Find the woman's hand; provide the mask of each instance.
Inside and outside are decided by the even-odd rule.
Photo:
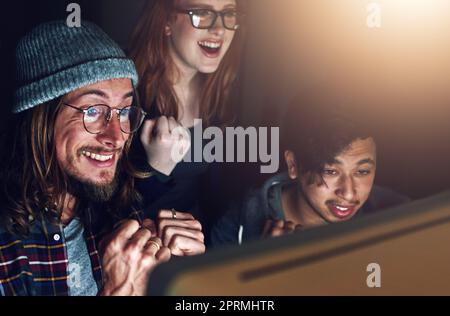
[[[190,132],[180,124],[172,117],[169,118],[162,116],[156,120],[149,120],[144,122],[141,135],[141,141],[145,150],[149,165],[156,170],[168,176],[169,176],[178,163],[182,160],[190,148]]]

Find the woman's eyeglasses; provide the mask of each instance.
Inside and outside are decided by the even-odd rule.
[[[219,16],[221,17],[222,21],[224,27],[229,30],[236,31],[240,26],[240,21],[243,15],[233,10],[216,11],[207,9],[192,9],[188,10],[176,9],[177,12],[189,15],[193,27],[199,29],[208,29],[212,28],[215,24]]]

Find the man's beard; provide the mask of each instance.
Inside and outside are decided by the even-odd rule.
[[[107,184],[100,184],[84,179],[79,178],[78,176],[70,173],[68,175],[68,190],[70,194],[81,200],[96,203],[102,203],[110,201],[114,195],[117,191],[119,185],[120,163],[118,163],[114,176],[111,182]]]

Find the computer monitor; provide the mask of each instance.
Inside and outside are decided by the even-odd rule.
[[[200,296],[259,296],[298,295],[450,295],[450,191],[433,197],[406,204],[355,220],[316,228],[277,238],[268,239],[210,252],[201,256],[186,258],[176,258],[156,268],[149,281],[148,295]]]

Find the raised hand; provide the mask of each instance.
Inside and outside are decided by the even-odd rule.
[[[141,135],[141,141],[145,150],[149,165],[156,170],[166,175],[170,175],[175,167],[184,157],[191,147],[189,131],[180,124],[172,117],[168,118],[163,115],[156,120],[148,120],[144,122]]]

